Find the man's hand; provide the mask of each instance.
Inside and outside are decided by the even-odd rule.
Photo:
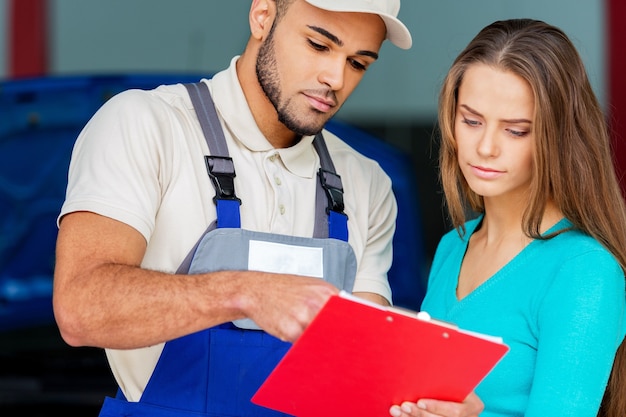
[[[480,413],[484,410],[484,404],[476,394],[472,393],[461,403],[450,402],[428,399],[420,399],[417,403],[409,402],[405,402],[400,405],[395,405],[390,408],[390,416],[395,417],[478,417]]]
[[[256,273],[259,275],[247,281],[251,287],[244,290],[239,298],[239,304],[238,309],[243,312],[263,329],[267,332],[284,341],[294,342],[302,333],[330,297],[340,291],[336,287],[318,278],[289,275]]]

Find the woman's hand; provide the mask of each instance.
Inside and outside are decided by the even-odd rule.
[[[472,393],[461,403],[428,399],[419,399],[417,403],[409,402],[405,402],[400,405],[393,405],[390,409],[390,416],[395,417],[477,417],[484,409],[484,405],[480,399],[476,394]]]

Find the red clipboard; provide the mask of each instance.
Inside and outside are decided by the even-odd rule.
[[[388,307],[382,307],[343,292],[331,297],[303,333],[270,374],[251,399],[253,403],[298,417],[343,417],[347,416],[378,417],[389,415],[389,408],[404,401],[416,401],[422,397],[461,402],[495,366],[510,349],[497,338],[461,330],[450,324],[420,317],[424,314]]]

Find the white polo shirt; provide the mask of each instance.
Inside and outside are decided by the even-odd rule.
[[[74,211],[90,211],[124,222],[139,231],[149,244],[141,267],[173,273],[211,222],[215,220],[214,190],[207,173],[203,156],[210,153],[185,86],[178,84],[158,87],[150,91],[128,90],[112,98],[99,109],[79,135],[72,154],[66,198],[59,217]],[[313,136],[304,137],[294,147],[275,150],[259,130],[249,109],[237,77],[234,57],[229,68],[206,80],[216,106],[236,172],[235,190],[242,203],[240,207],[242,229],[309,237],[313,234],[316,187],[319,158],[312,145]],[[348,216],[349,242],[355,253],[358,265],[354,291],[379,294],[392,301],[386,274],[392,263],[392,243],[397,211],[390,179],[376,162],[358,153],[326,129],[323,134],[337,172],[341,177],[344,190],[345,212]],[[129,401],[138,401],[162,350],[162,345],[133,350],[106,350],[114,376]]]

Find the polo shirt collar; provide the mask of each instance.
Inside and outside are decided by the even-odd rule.
[[[271,152],[273,147],[260,131],[249,108],[236,73],[236,62],[239,56],[235,56],[231,61],[229,68],[214,75],[210,82],[211,92],[217,111],[233,139],[238,141],[252,152]],[[287,169],[298,176],[309,178],[315,174],[316,163],[318,159],[312,144],[314,136],[304,136],[298,144],[288,148],[276,149]]]

